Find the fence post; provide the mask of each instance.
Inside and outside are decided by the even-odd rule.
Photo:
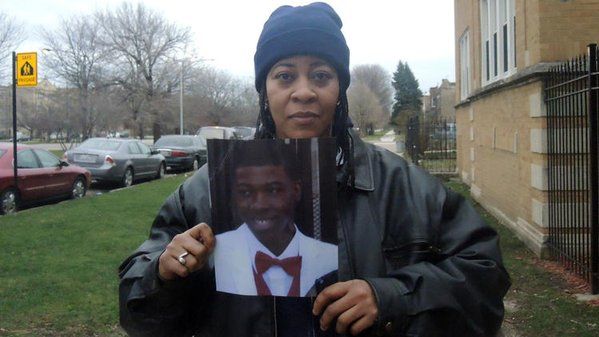
[[[590,126],[589,135],[590,165],[589,169],[590,173],[591,203],[591,273],[591,290],[593,294],[599,293],[599,196],[599,177],[598,154],[598,115],[599,91],[597,59],[597,44],[590,44],[588,47],[589,65],[588,70],[589,80],[588,103],[588,110]]]

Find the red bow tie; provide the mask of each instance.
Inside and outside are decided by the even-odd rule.
[[[275,266],[279,266],[289,275],[295,278],[299,276],[301,268],[302,257],[298,256],[281,259],[274,258],[262,252],[258,251],[255,256],[256,272],[260,275],[267,271],[270,267]]]

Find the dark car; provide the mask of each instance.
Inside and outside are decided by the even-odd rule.
[[[149,146],[138,140],[134,139],[99,138],[91,138],[81,143],[80,147],[67,151],[65,155],[69,163],[74,163],[87,169],[91,172],[93,181],[102,182],[116,182],[125,187],[132,185],[134,181],[143,178],[163,178],[166,168],[165,158],[157,151],[151,150]]]
[[[207,157],[206,141],[202,136],[184,135],[164,135],[154,144],[154,148],[158,150],[166,159],[167,170],[186,169],[190,169],[197,170],[202,164],[206,163]]]
[[[14,160],[13,143],[0,143],[0,214],[15,213],[20,206],[37,202],[69,197],[74,198],[84,197],[91,181],[90,172],[80,167],[66,163],[48,151],[23,145],[17,145],[17,178],[17,182],[15,186],[13,166]]]

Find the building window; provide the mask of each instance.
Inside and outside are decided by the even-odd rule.
[[[460,38],[459,42],[460,54],[459,53],[460,61],[460,96],[462,100],[467,98],[470,91],[470,35],[467,29]]]
[[[515,0],[481,0],[481,20],[482,56],[483,63],[482,64],[482,86],[511,75],[516,71],[516,67],[515,30],[516,26],[515,9]]]

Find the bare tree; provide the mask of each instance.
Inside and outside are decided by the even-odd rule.
[[[376,96],[381,107],[385,113],[389,116],[391,107],[393,100],[393,89],[391,85],[391,79],[389,73],[381,66],[377,64],[367,64],[365,65],[357,65],[352,69],[351,76],[352,83],[361,83],[367,86]]]
[[[11,66],[4,66],[6,60],[10,60],[11,54],[19,44],[24,35],[24,30],[23,25],[7,14],[1,11],[0,12],[0,78],[7,78],[4,69],[11,69]]]
[[[44,56],[44,61],[52,72],[65,81],[67,85],[77,89],[77,100],[80,113],[78,117],[79,122],[78,128],[84,139],[92,135],[99,119],[101,119],[102,110],[96,107],[93,95],[105,85],[102,81],[102,63],[107,55],[106,50],[99,42],[99,26],[92,16],[75,16],[61,21],[59,28],[54,31],[42,30],[41,34],[45,44],[51,50]]]
[[[196,96],[198,102],[202,108],[198,113],[198,117],[204,121],[203,125],[231,125],[234,113],[233,107],[239,91],[239,81],[224,71],[207,67],[199,69],[191,82],[191,86],[193,89],[192,94]]]
[[[144,102],[135,101],[131,106],[134,120],[139,125],[139,136],[144,137],[144,110],[148,111],[147,115],[153,128],[154,138],[158,139],[161,133],[160,112],[155,102],[163,98],[159,94],[169,89],[177,78],[177,69],[163,69],[190,41],[190,28],[182,28],[173,23],[168,22],[161,14],[149,9],[142,4],[133,5],[129,3],[124,3],[114,11],[97,12],[96,17],[101,25],[105,34],[103,43],[114,51],[113,66],[115,81],[121,83],[125,89],[129,91],[129,97],[144,97]]]
[[[245,82],[241,82],[234,105],[235,117],[235,125],[246,126],[255,126],[259,110],[258,104],[258,96],[253,81],[247,81]]]
[[[371,134],[375,128],[380,127],[386,124],[388,120],[388,118],[380,104],[377,96],[366,84],[358,82],[359,83],[352,83],[348,91],[349,112],[353,121],[359,128],[359,130],[362,135]]]

